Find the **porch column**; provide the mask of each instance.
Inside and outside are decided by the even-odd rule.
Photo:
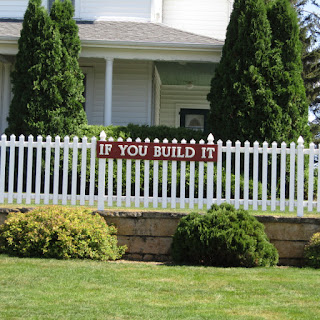
[[[1,116],[2,114],[1,124],[1,128],[3,132],[7,127],[8,126],[6,117],[7,118],[9,114],[9,110],[11,99],[11,95],[10,76],[10,72],[11,64],[5,63],[2,65],[4,66],[3,70],[4,70],[3,74],[2,101],[2,111]]]
[[[111,58],[106,58],[105,82],[105,99],[104,120],[104,125],[107,126],[112,124],[112,92],[113,72],[113,59]]]

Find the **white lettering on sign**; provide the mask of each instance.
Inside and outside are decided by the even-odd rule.
[[[204,159],[208,158],[209,159],[213,159],[213,156],[215,152],[215,148],[213,147],[202,147],[201,150],[201,158]],[[208,152],[208,157],[207,155]]]
[[[217,145],[209,144],[211,145],[189,144],[183,144],[155,143],[126,143],[122,142],[98,142],[97,151],[97,156],[102,158],[125,159],[161,160],[184,161],[217,161],[217,153],[218,149]]]
[[[108,144],[100,144],[100,148],[99,155],[109,155],[109,153],[110,153],[112,149],[112,145]]]

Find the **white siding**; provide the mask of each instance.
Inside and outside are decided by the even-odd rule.
[[[161,96],[160,119],[160,125],[165,125],[173,127],[180,127],[180,117],[179,112],[181,108],[198,109],[210,109],[209,103],[206,98],[207,94],[209,93],[210,87],[194,87],[191,89],[187,89],[186,86],[179,86],[161,85]]]
[[[112,124],[117,125],[127,125],[128,123],[141,124],[150,124],[151,112],[152,68],[152,62],[143,61],[115,60],[113,68],[113,89]],[[93,88],[92,101],[86,105],[86,108],[89,124],[96,125],[102,125],[104,117],[105,87],[105,61],[101,59],[87,63],[82,60],[79,62],[83,69],[91,67],[93,70]]]
[[[112,125],[125,125],[129,123],[140,124],[150,124],[151,112],[152,68],[152,63],[144,61],[130,61],[119,60],[114,62],[113,88]]]
[[[28,4],[28,0],[0,0],[0,17],[3,18],[22,19],[26,10]],[[46,7],[47,1],[48,0],[42,0],[42,4]]]
[[[28,4],[28,0],[0,0],[0,12],[1,18],[23,18],[26,9]]]
[[[126,19],[124,18],[133,19],[143,19],[150,20],[151,16],[151,0],[134,0],[136,1],[128,0],[80,0],[80,17],[83,19],[98,19],[109,18]]]
[[[231,11],[231,4],[229,0],[164,0],[163,5],[163,23],[169,26],[195,33],[220,39],[224,39]]]

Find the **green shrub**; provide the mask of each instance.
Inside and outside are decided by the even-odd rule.
[[[214,205],[204,216],[197,213],[192,213],[181,219],[173,238],[172,249],[172,256],[175,262],[227,267],[244,267],[267,266],[275,265],[278,261],[278,254],[275,248],[269,241],[264,231],[264,226],[257,221],[255,217],[249,215],[247,211],[243,210],[237,210],[231,205],[223,204],[220,206]]]
[[[116,140],[121,137],[125,140],[130,137],[135,141],[138,137],[143,141],[148,138],[152,141],[157,138],[162,142],[165,137],[170,142],[175,138],[179,143],[182,139],[186,139],[189,143],[193,138],[198,143],[202,138],[206,143],[208,134],[190,129],[181,127],[177,128],[170,127],[166,126],[155,126],[141,125],[129,124],[126,126],[109,126],[87,125],[80,127],[77,133],[76,133],[79,137],[86,136],[90,138],[94,136],[99,140],[99,138],[101,131],[106,131],[107,139],[111,137]]]
[[[305,247],[304,251],[305,263],[308,266],[315,268],[320,268],[320,232],[314,234],[311,238],[309,242]]]
[[[117,247],[116,228],[112,226],[108,226],[103,218],[98,214],[94,214],[79,208],[70,208],[55,206],[46,206],[27,213],[19,213],[21,212],[10,213],[4,224],[0,226],[0,252],[15,256],[26,257],[36,257],[65,259],[74,258],[100,260],[114,260],[120,258],[124,252],[125,247]]]

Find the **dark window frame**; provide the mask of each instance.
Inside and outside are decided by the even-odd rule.
[[[207,126],[207,121],[209,110],[210,109],[197,109],[181,108],[179,113],[180,115],[180,127],[186,127],[186,115],[203,115],[204,117],[204,126],[202,130],[202,131],[206,132]],[[190,129],[192,129],[191,127]],[[196,130],[195,128],[194,130]]]

